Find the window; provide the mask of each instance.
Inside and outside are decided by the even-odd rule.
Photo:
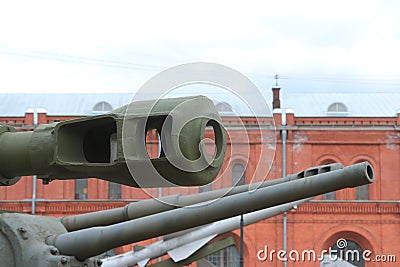
[[[245,169],[243,165],[241,164],[235,164],[232,169],[232,186],[237,186],[246,184],[245,183]]]
[[[238,250],[235,246],[231,246],[224,249],[209,255],[205,257],[205,259],[212,263],[214,266],[219,267],[239,267],[240,259]]]
[[[108,185],[108,198],[111,199],[121,199],[121,184],[115,183],[113,182],[109,182]]]
[[[348,109],[346,105],[340,102],[335,102],[328,106],[327,113],[329,115],[334,115],[338,116],[343,115],[347,115],[348,113]]]
[[[112,250],[109,250],[103,253],[98,256],[100,259],[104,259],[110,257],[117,255],[116,254],[114,249],[110,249]]]
[[[104,101],[98,103],[93,107],[92,112],[95,113],[105,113],[112,110],[113,109],[111,105],[108,103]]]
[[[329,192],[322,195],[322,200],[336,200],[336,193],[334,190],[333,192]],[[326,165],[334,163],[336,163],[336,161],[331,159],[326,159],[328,160],[324,160],[320,165]]]
[[[322,200],[336,200],[336,192],[334,191],[332,192],[326,193],[322,195]]]
[[[330,112],[348,112],[348,110],[346,106],[347,105],[343,105],[345,104],[338,102],[336,102],[334,103],[329,106],[327,111]]]
[[[369,200],[369,185],[367,184],[365,185],[364,185],[356,187],[356,200]],[[359,160],[355,163],[360,163],[369,160],[363,159]]]
[[[203,186],[200,186],[199,189],[199,193],[205,192],[212,191],[212,183],[210,183]]]
[[[363,251],[360,245],[355,242],[351,240],[340,239],[331,247],[330,251],[332,252],[330,258],[336,258],[336,257],[340,258],[345,261],[358,267],[363,267],[365,266],[365,262],[363,258]]]
[[[88,190],[88,179],[75,179],[75,199],[80,200],[85,200],[89,197],[87,196]]]
[[[225,102],[220,102],[215,105],[215,106],[218,112],[232,112],[232,108],[231,105]]]
[[[369,200],[369,185],[367,184],[365,185],[364,185],[356,187],[356,200]]]
[[[218,112],[219,113],[225,115],[233,114],[233,110],[230,104],[229,104],[225,102],[220,102],[216,104],[215,107]]]

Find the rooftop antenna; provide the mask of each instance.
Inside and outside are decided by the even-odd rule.
[[[274,77],[275,81],[275,86],[278,86],[278,82],[279,78],[280,78],[278,74],[277,73]]]

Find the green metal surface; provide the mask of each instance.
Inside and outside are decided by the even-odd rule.
[[[195,194],[189,195],[172,195],[155,199],[149,199],[129,204],[124,207],[115,209],[63,217],[60,219],[68,231],[75,231],[81,229],[98,226],[104,226],[122,222],[166,211],[207,201],[211,201],[224,196],[229,196],[253,190],[256,188],[262,188],[286,182],[336,170],[343,169],[343,165],[338,163],[331,164],[312,167],[298,173],[289,175],[283,178],[270,180],[257,184],[237,186],[232,188],[228,188]]]
[[[212,101],[203,96],[135,102],[107,114],[50,124],[40,125],[33,131],[27,132],[18,132],[11,126],[0,126],[0,185],[11,185],[18,181],[20,176],[27,175],[36,175],[40,178],[49,181],[56,179],[73,179],[94,177],[126,185],[139,187],[182,186],[204,185],[212,181],[216,176],[221,168],[225,152],[226,142],[225,131]],[[161,137],[162,154],[157,158],[150,159],[146,147],[146,132],[153,129],[157,130]],[[204,141],[204,132],[207,126],[211,126],[214,132],[216,151],[214,157],[210,157],[206,152]]]
[[[206,205],[199,205],[192,207],[180,208],[108,226],[85,229],[49,237],[47,241],[59,249],[63,254],[72,255],[81,260],[97,255],[112,248],[184,230],[242,214],[306,198],[345,188],[372,183],[374,179],[373,169],[369,163],[363,162],[340,169],[270,186],[253,191],[227,196]]]
[[[45,243],[45,241],[48,236],[56,233],[60,234],[66,232],[65,228],[56,218],[44,216],[38,216],[15,213],[5,213],[0,215],[0,266],[3,267],[58,267],[62,266],[69,267],[79,266],[92,267],[99,267],[101,262],[96,258],[90,258],[83,261],[79,261],[73,257],[69,257],[61,254],[54,246]]]
[[[0,244],[4,247],[0,251],[0,258],[5,258],[5,266],[86,266],[100,266],[101,262],[96,256],[106,251],[120,246],[192,228],[223,219],[308,197],[348,187],[354,187],[373,182],[374,178],[373,169],[369,163],[365,162],[329,171],[326,166],[309,169],[305,172],[294,175],[287,181],[264,187],[254,191],[238,193],[226,196],[217,201],[193,207],[179,208],[103,227],[93,227],[67,233],[67,230],[58,218],[12,213],[0,214]],[[197,200],[201,202],[201,198],[195,197],[189,201]]]
[[[212,181],[220,171],[226,148],[226,135],[212,100],[202,96],[136,102],[106,114],[63,122],[40,125],[32,132],[18,132],[11,126],[0,126],[0,185],[14,185],[23,175],[37,175],[46,182],[55,179],[74,179],[94,177],[136,187],[149,187],[203,185]],[[372,183],[375,177],[370,163],[364,162],[343,168],[339,163],[315,167],[283,178],[265,182],[185,196],[175,195],[158,200],[148,200],[132,204],[119,209],[58,219],[50,217],[11,213],[0,213],[0,266],[76,266],[97,267],[101,265],[98,255],[116,247],[190,229],[216,221],[345,188]],[[208,245],[185,261],[177,264],[166,261],[152,266],[182,266],[235,243],[230,238]],[[146,136],[149,131],[157,132],[159,136],[160,154],[155,158],[151,158],[146,148]],[[212,129],[216,149],[213,155],[208,154],[205,145],[205,131],[207,127]]]

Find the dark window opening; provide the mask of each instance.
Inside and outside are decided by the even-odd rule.
[[[121,184],[115,183],[113,182],[109,182],[108,185],[108,198],[111,199],[121,199]]]
[[[214,253],[205,257],[205,259],[213,264],[214,266],[219,267],[239,267],[240,261],[239,253],[237,248],[235,246],[231,246],[224,249]]]
[[[232,186],[237,186],[246,184],[245,183],[245,169],[243,165],[241,164],[235,164],[232,169]]]
[[[88,179],[75,179],[75,199],[78,200],[84,200],[88,199]]]
[[[338,257],[345,261],[346,261],[355,266],[360,267],[364,267],[365,265],[365,261],[363,257],[363,251],[360,245],[355,242],[351,240],[348,240],[341,238],[331,247],[331,254],[332,258]]]
[[[369,200],[369,185],[367,184],[365,185],[364,185],[356,187],[356,200]]]

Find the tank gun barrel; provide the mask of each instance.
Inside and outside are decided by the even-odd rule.
[[[252,192],[247,192],[225,197],[210,203],[172,210],[108,226],[80,230],[48,237],[45,243],[55,246],[62,254],[74,256],[79,260],[83,260],[116,247],[199,226],[231,217],[306,198],[345,188],[372,183],[374,179],[373,168],[369,163],[363,162],[334,171],[303,178],[259,189]]]
[[[188,251],[187,246],[194,242],[196,243],[200,241],[203,246],[218,235],[226,233],[240,228],[240,224],[241,216],[234,217],[212,223],[199,228],[189,229],[185,233],[180,232],[176,233],[171,237],[164,237],[164,240],[159,242],[154,243],[136,252],[129,252],[112,257],[104,259],[102,266],[105,267],[134,266],[140,261],[152,259],[163,255],[167,253],[172,257],[175,262],[185,259],[196,251]],[[244,225],[245,226],[259,222],[285,212],[308,201],[309,199],[302,200],[288,203],[257,211],[243,215]],[[194,247],[198,247],[197,243]],[[185,245],[186,247],[182,249]]]
[[[23,175],[36,175],[46,181],[50,181],[54,179],[73,179],[94,177],[118,183],[136,187],[148,187],[204,185],[211,182],[216,176],[221,168],[225,152],[226,142],[225,132],[222,125],[221,120],[211,100],[203,96],[188,97],[142,101],[132,103],[106,114],[56,123],[40,125],[33,131],[23,132],[18,132],[11,126],[0,126],[0,185],[14,185]],[[161,150],[160,155],[155,158],[150,158],[146,148],[146,135],[149,131],[158,133]],[[215,152],[213,156],[208,155],[205,147],[204,132],[207,126],[211,126],[214,132],[215,142]]]
[[[60,219],[63,224],[68,231],[73,231],[96,226],[104,226],[122,222],[150,215],[186,206],[194,205],[198,203],[209,201],[222,197],[229,196],[249,191],[253,189],[266,187],[310,176],[342,169],[344,165],[337,163],[323,165],[309,168],[298,173],[289,175],[285,177],[266,181],[256,184],[236,186],[236,187],[210,191],[187,196],[179,195],[172,195],[163,197],[156,199],[149,199],[129,204],[124,207],[115,209],[75,215],[76,216],[65,216]]]

